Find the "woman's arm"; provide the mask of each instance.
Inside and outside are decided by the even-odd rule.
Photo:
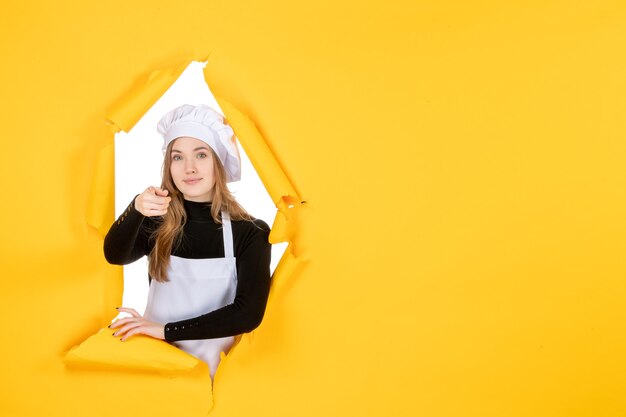
[[[252,331],[261,323],[264,315],[270,288],[270,272],[271,246],[268,241],[270,227],[260,219],[254,221],[261,229],[252,224],[249,232],[245,237],[243,248],[237,255],[237,285],[235,298],[233,303],[203,315],[193,318],[176,322],[166,323],[165,328],[165,340],[169,342],[181,340],[209,339],[236,335]]]
[[[142,225],[146,217],[134,208],[135,199],[134,198],[121,216],[114,222],[104,239],[104,254],[107,261],[112,264],[123,265],[131,263],[147,254],[149,233]]]
[[[166,215],[171,198],[167,196],[169,191],[151,185],[140,194],[136,196],[123,213],[113,224],[104,240],[104,252],[106,260],[113,264],[123,265],[131,263],[145,255],[149,254],[151,250],[148,241],[155,226],[150,217]]]

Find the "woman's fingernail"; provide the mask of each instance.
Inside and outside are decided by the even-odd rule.
[[[115,331],[112,335],[112,336],[116,336],[117,331],[116,333]]]
[[[111,325],[106,326],[109,328],[111,328]]]
[[[119,309],[121,307],[116,307],[114,308]]]

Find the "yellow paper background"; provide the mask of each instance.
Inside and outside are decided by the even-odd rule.
[[[169,375],[148,372],[65,368],[64,355],[110,322],[123,293],[120,268],[107,265],[102,256],[102,225],[113,221],[112,189],[96,188],[111,173],[112,133],[104,120],[155,71],[173,71],[191,60],[208,60],[205,73],[214,94],[252,122],[303,205],[289,209],[281,196],[274,200],[283,209],[274,226],[276,239],[290,241],[291,264],[281,265],[286,280],[276,281],[263,324],[225,359],[215,380],[213,416],[308,416],[333,415],[402,416],[622,416],[625,412],[625,300],[626,80],[626,6],[621,2],[436,2],[432,1],[342,2],[133,2],[82,3],[59,1],[4,4],[0,12],[3,156],[0,186],[4,196],[0,230],[3,389],[0,393],[0,416],[205,415],[210,405],[205,378],[197,372]]]

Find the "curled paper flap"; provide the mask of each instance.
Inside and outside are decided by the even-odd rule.
[[[111,143],[100,150],[97,157],[91,184],[86,211],[86,220],[88,224],[96,229],[102,237],[104,237],[114,218],[114,189],[113,185],[114,177],[114,145]]]
[[[274,299],[282,290],[286,283],[291,280],[287,278],[292,278],[304,265],[308,258],[297,257],[293,254],[291,245],[289,245],[280,260],[274,272],[272,280],[272,289],[270,293],[270,300]]]
[[[66,355],[64,361],[68,366],[105,367],[114,369],[152,371],[157,371],[163,373],[172,373],[191,370],[197,367],[201,362],[196,358],[166,342],[142,335],[132,337],[122,342],[111,334],[117,330],[109,329],[101,329],[100,331],[69,351]]]
[[[107,113],[106,122],[114,134],[121,130],[128,132],[141,118],[150,108],[172,85],[179,77],[185,69],[192,61],[188,60],[181,65],[153,71],[146,76],[139,79],[124,96],[111,107]]]
[[[281,198],[288,198],[294,201],[301,201],[291,182],[280,166],[267,144],[252,120],[242,113],[233,105],[224,99],[215,97],[233,129],[242,146],[245,150],[250,160],[274,203],[278,205]]]

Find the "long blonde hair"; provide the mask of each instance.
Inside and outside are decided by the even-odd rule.
[[[168,146],[164,157],[161,188],[169,191],[171,200],[166,214],[161,217],[160,223],[152,235],[155,244],[148,257],[149,261],[149,275],[158,282],[168,282],[167,271],[172,251],[181,241],[183,228],[187,220],[187,216],[184,206],[183,194],[176,187],[170,172],[171,160],[171,151],[175,141],[172,141]],[[211,155],[213,159],[215,183],[211,209],[211,216],[216,223],[221,224],[221,211],[223,210],[229,213],[232,220],[243,220],[254,221],[253,217],[237,202],[227,186],[225,169],[216,154],[211,148]]]

